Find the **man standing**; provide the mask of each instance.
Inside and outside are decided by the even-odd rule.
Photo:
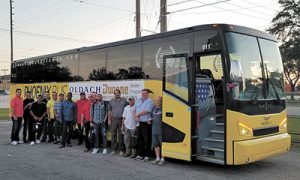
[[[156,99],[156,104],[153,109],[151,113],[152,131],[152,148],[154,148],[156,156],[156,158],[152,163],[152,164],[157,165],[157,164],[161,166],[164,165],[165,162],[163,157],[161,157],[161,153],[162,135],[162,129],[161,131],[162,125],[162,105],[161,107],[162,101],[162,99],[159,95]]]
[[[136,156],[136,148],[130,146],[132,138],[135,134],[136,128],[138,124],[135,120],[134,118],[135,106],[134,108],[135,101],[134,97],[130,96],[128,100],[129,100],[129,105],[128,105],[124,108],[122,124],[122,129],[126,130],[125,131],[124,136],[124,143],[126,148],[126,152],[123,156],[123,157],[127,157],[130,156],[131,158],[135,158]]]
[[[123,111],[127,103],[126,99],[121,97],[121,93],[119,89],[115,89],[114,92],[115,98],[112,99],[109,103],[108,121],[108,125],[112,126],[111,127],[111,132],[112,140],[111,138],[112,150],[111,155],[117,154],[115,153],[118,151],[120,151],[120,155],[123,155],[123,153],[121,149],[122,143],[122,136],[121,132],[122,118]]]
[[[35,141],[38,144],[42,143],[40,141],[40,140],[42,129],[42,124],[44,120],[47,113],[47,110],[46,105],[43,101],[42,99],[42,95],[38,95],[37,97],[37,101],[33,103],[30,107],[30,113],[32,117],[30,120],[29,125],[29,140],[31,143],[31,145],[34,145]],[[36,132],[37,134],[37,140],[36,137]]]
[[[152,110],[153,106],[153,102],[151,98],[149,98],[149,93],[152,93],[152,91],[148,89],[143,89],[142,92],[142,97],[136,101],[135,106],[135,110],[136,108],[135,116],[135,120],[139,122],[138,134],[139,150],[138,155],[135,160],[140,160],[144,159],[144,161],[149,161],[150,152],[151,144],[151,124],[149,120],[151,118],[150,114]]]
[[[67,95],[67,100],[63,101],[61,105],[60,116],[62,120],[63,126],[62,140],[60,148],[64,148],[67,141],[67,147],[72,147],[71,143],[71,139],[73,130],[73,125],[77,116],[76,117],[77,110],[76,105],[77,104],[72,101],[72,94],[70,91]]]
[[[24,142],[19,140],[19,132],[21,128],[23,112],[23,100],[21,96],[22,91],[18,88],[17,90],[16,88],[16,95],[11,101],[11,115],[12,123],[11,140],[11,144],[13,145],[17,145],[18,141],[21,144]]]
[[[80,98],[77,102],[76,100],[77,110],[77,123],[79,134],[78,141],[78,145],[81,145],[83,142],[83,137],[84,123],[87,121],[89,121],[89,110],[87,114],[86,109],[89,104],[90,104],[87,98],[86,99],[86,95],[83,91],[81,94],[80,92]]]
[[[29,107],[30,109],[31,104],[35,101],[31,98],[31,92],[29,91],[27,91],[25,95],[25,99],[23,101],[24,114],[23,115],[24,122],[23,125],[23,142],[25,143],[29,142],[27,140],[27,132],[29,131],[28,128],[29,122],[31,117]],[[28,135],[29,137],[29,134]]]
[[[96,132],[95,143],[95,147],[92,153],[95,154],[99,152],[100,142],[99,135],[101,134],[103,146],[103,154],[107,154],[107,142],[105,124],[107,116],[107,109],[105,104],[106,103],[102,101],[103,98],[101,94],[98,94],[97,97],[96,102],[95,102],[91,105],[90,112],[90,116],[92,121],[90,125],[95,127]]]
[[[48,123],[47,129],[49,140],[48,142],[50,142],[54,141],[54,128],[53,124],[54,126],[55,117],[54,110],[54,106],[57,100],[57,94],[56,92],[52,92],[52,99],[48,100],[47,105],[47,113],[48,119],[47,117]]]
[[[45,142],[48,134],[48,118],[47,113],[45,118],[42,122],[42,138],[41,142]],[[44,91],[43,100],[42,100],[47,106],[47,104],[50,99],[50,95],[48,91],[46,91],[45,93]]]
[[[54,125],[54,144],[56,144],[60,142],[60,140],[62,132],[62,121],[60,115],[60,110],[61,104],[64,100],[64,94],[60,93],[62,94],[59,94],[59,101],[56,101],[54,105],[54,114],[55,118]]]

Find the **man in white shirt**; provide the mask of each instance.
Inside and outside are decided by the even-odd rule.
[[[136,156],[136,148],[134,147],[136,142],[132,142],[135,134],[136,128],[137,125],[138,127],[138,122],[135,121],[135,116],[134,114],[135,110],[135,106],[134,108],[135,100],[133,96],[129,97],[129,105],[127,105],[124,109],[122,117],[123,117],[122,122],[122,130],[124,130],[125,131],[124,136],[124,141],[126,149],[126,153],[122,156],[124,157],[128,157],[135,158]]]

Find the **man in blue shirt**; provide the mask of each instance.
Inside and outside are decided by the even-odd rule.
[[[151,98],[149,98],[149,93],[152,93],[152,91],[148,89],[143,89],[142,92],[142,98],[138,99],[136,103],[135,104],[135,120],[139,122],[138,133],[138,140],[139,144],[138,155],[135,160],[140,160],[144,159],[144,161],[149,161],[150,152],[151,144],[151,121],[150,123],[152,109],[154,104]]]
[[[67,95],[67,100],[63,101],[61,105],[60,113],[60,117],[62,121],[63,125],[62,141],[61,144],[60,148],[64,148],[65,147],[66,139],[67,141],[67,145],[68,147],[72,147],[71,143],[71,139],[73,130],[73,125],[77,116],[76,115],[77,112],[76,103],[72,101],[72,94],[70,91]]]

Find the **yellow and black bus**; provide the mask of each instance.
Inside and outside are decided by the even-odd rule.
[[[139,96],[140,89],[149,88],[154,92],[152,98],[159,95],[163,97],[163,135],[162,154],[166,157],[190,161],[194,159],[225,165],[237,165],[249,163],[284,153],[289,150],[291,138],[287,133],[287,116],[284,91],[283,66],[276,39],[272,36],[266,33],[245,27],[223,24],[208,24],[127,40],[90,47],[84,47],[42,56],[14,61],[11,68],[11,95],[18,88],[31,91],[34,97],[38,94],[47,91],[55,91],[61,93],[73,92],[76,99],[80,92],[95,92],[103,94],[105,101],[113,97],[113,90],[117,88],[121,90],[122,96]]]

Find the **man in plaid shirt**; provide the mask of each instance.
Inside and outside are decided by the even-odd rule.
[[[56,101],[54,105],[54,113],[55,117],[54,128],[54,144],[56,144],[60,142],[60,138],[62,133],[62,124],[60,116],[60,110],[61,104],[64,100],[64,94],[60,93],[62,94],[59,94],[59,101]]]

